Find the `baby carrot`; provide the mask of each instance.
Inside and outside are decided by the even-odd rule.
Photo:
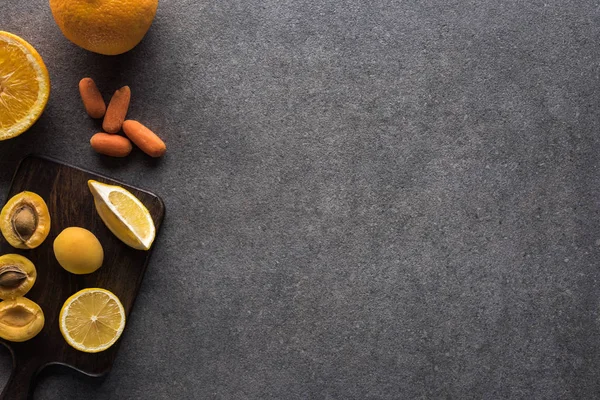
[[[106,109],[106,105],[103,99],[101,94],[92,78],[83,78],[79,83],[79,89],[82,100],[87,113],[90,117],[95,118],[101,118],[105,115]]]
[[[123,124],[123,130],[127,137],[143,151],[147,154],[153,157],[161,157],[166,151],[166,145],[158,136],[149,129],[140,123],[134,120],[126,120]]]
[[[93,149],[98,153],[114,157],[124,157],[130,154],[132,147],[131,142],[125,137],[118,135],[103,133],[97,133],[91,138],[90,143]]]
[[[131,96],[131,92],[129,86],[124,86],[116,91],[109,104],[105,115],[102,127],[107,133],[117,133],[121,128],[126,116],[129,106]]]

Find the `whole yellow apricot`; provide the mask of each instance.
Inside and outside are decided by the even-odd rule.
[[[53,245],[55,256],[60,265],[66,270],[74,274],[87,274],[92,273],[102,266],[104,255],[102,246],[94,234],[86,229],[78,227],[70,227],[63,230],[56,238]]]

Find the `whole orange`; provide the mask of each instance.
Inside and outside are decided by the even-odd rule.
[[[108,55],[115,55],[127,52],[137,45],[142,39],[150,27],[155,16],[159,0],[49,0],[50,7],[57,24],[65,36],[76,45],[93,52]]]

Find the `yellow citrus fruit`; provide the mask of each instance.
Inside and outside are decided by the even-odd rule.
[[[141,250],[148,250],[151,246],[155,238],[156,232],[155,226],[151,216],[147,208],[142,204],[140,200],[127,190],[119,186],[105,184],[94,180],[89,180],[88,183],[89,188],[93,195],[97,212],[105,224],[111,231],[118,238],[130,247]]]
[[[78,350],[89,353],[95,353],[103,351],[112,346],[119,338],[124,330],[126,318],[124,308],[118,297],[108,290],[99,288],[88,288],[80,291],[68,298],[62,307],[59,318],[59,327],[62,334],[67,343]]]
[[[50,81],[47,69],[39,53],[27,42],[21,38],[8,32],[0,31],[0,140],[6,140],[17,136],[29,129],[37,120],[43,112],[50,94]]]
[[[87,50],[106,55],[115,55],[127,52],[137,45],[142,39],[150,27],[157,10],[158,0],[49,0],[50,7],[57,25],[68,39],[77,45]]]

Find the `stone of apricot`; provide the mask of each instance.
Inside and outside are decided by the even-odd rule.
[[[43,312],[38,304],[24,297],[20,297],[10,300],[6,300],[0,303],[0,337],[6,340],[16,342],[22,342],[33,338],[42,330],[45,320]]]
[[[12,197],[5,205],[0,213],[0,230],[5,238],[13,247],[21,249],[32,249],[38,247],[45,240],[49,233],[50,229],[50,215],[45,201],[38,194],[28,191],[24,191]]]
[[[16,254],[7,254],[0,257],[0,298],[5,300],[12,299],[23,296],[29,291],[34,284],[37,276],[36,268],[30,260],[23,256]]]
[[[53,245],[55,256],[60,265],[66,270],[74,274],[87,274],[92,273],[102,266],[104,254],[102,246],[94,234],[86,229],[77,227],[70,227],[63,230],[56,238]]]

